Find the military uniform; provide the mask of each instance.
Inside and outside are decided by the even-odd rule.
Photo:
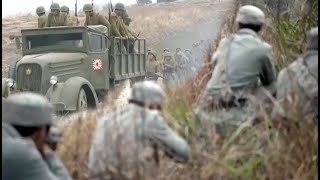
[[[308,33],[307,49],[306,53],[291,64],[287,67],[280,71],[277,82],[277,98],[282,105],[287,96],[285,95],[289,95],[294,92],[299,98],[299,100],[304,102],[303,113],[318,112],[318,41],[318,28],[314,28]]]
[[[37,6],[36,12],[38,16],[38,28],[44,28],[46,24],[47,18],[45,15],[45,8],[43,6],[39,6],[38,8]]]
[[[130,99],[129,104],[122,108],[117,110],[113,113],[106,115],[97,121],[98,125],[92,143],[89,153],[89,159],[90,179],[134,179],[134,174],[137,168],[150,167],[149,165],[155,164],[157,160],[154,158],[158,148],[162,150],[168,155],[177,161],[182,162],[187,162],[191,157],[191,151],[189,146],[186,141],[182,138],[167,125],[166,122],[158,111],[144,108],[143,106],[147,104],[162,104],[164,99],[164,93],[160,86],[150,81],[146,81],[135,84],[132,89],[132,95]],[[116,171],[123,177],[112,174]],[[150,172],[151,168],[143,172]],[[146,162],[149,166],[144,166]]]
[[[264,92],[265,88],[273,94],[275,90],[276,77],[275,70],[272,60],[272,49],[270,45],[260,40],[256,32],[247,28],[242,28],[235,34],[222,40],[212,58],[212,62],[215,67],[210,80],[207,85],[206,89],[201,101],[202,108],[211,115],[205,113],[201,114],[203,120],[214,122],[220,134],[230,134],[221,130],[230,125],[230,132],[233,132],[234,129],[244,121],[248,119],[248,114],[255,110],[255,104],[249,103],[249,96],[252,95],[257,98],[258,105],[266,100],[267,96]],[[242,24],[263,25],[265,21],[264,13],[256,7],[248,5],[240,8],[236,20],[237,22]],[[219,111],[222,107],[226,111]]]
[[[85,22],[84,24],[85,26],[92,25],[103,25],[107,27],[109,30],[110,28],[110,24],[106,18],[98,13],[93,12],[93,15],[91,16],[86,16]]]
[[[67,26],[68,24],[67,18],[66,14],[59,13],[58,15],[55,15],[51,13],[49,13],[48,18],[46,23],[46,27],[64,26]]]
[[[169,83],[174,83],[174,82],[176,79],[177,64],[170,53],[166,53],[164,56],[163,69],[163,77],[165,82],[171,84]]]
[[[67,26],[67,18],[66,14],[64,14],[60,13],[60,7],[58,3],[52,3],[50,7],[51,11],[48,16],[46,24],[46,27],[64,26]]]
[[[62,6],[60,10],[61,10],[61,13],[66,15],[67,17],[67,26],[77,26],[79,25],[79,21],[77,17],[75,16],[70,16],[69,11],[69,7],[65,6]]]
[[[148,59],[146,66],[146,78],[149,80],[157,80],[159,75],[160,74],[158,74],[160,70],[160,66],[157,60],[156,59],[156,55],[155,51],[151,50],[148,54],[149,55],[152,55],[152,59],[151,57],[150,59],[148,55]]]
[[[177,75],[180,81],[182,81],[186,78],[187,72],[187,59],[185,55],[182,51],[179,51],[176,55],[177,71]]]
[[[111,27],[109,21],[102,15],[101,15],[98,13],[93,12],[93,6],[90,4],[85,4],[83,8],[83,10],[86,14],[86,17],[84,25],[86,26],[91,25],[103,25],[107,27],[110,33],[110,31]],[[88,13],[90,14],[87,14]]]
[[[52,125],[52,118],[51,120],[52,109],[45,98],[39,95],[31,93],[22,93],[18,94],[11,95],[7,100],[4,100],[2,108],[2,153],[2,179],[29,180],[70,180],[71,178],[67,170],[57,156],[53,151],[45,151],[42,155],[40,152],[31,137],[22,137],[14,126],[31,127],[39,127],[43,128]]]

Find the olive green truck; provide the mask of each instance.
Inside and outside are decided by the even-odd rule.
[[[22,59],[16,61],[12,61],[9,68],[9,78],[2,78],[2,97],[6,97],[12,93],[24,91],[39,93],[45,96],[54,107],[56,111],[76,111],[92,107],[96,107],[99,102],[103,100],[106,94],[114,89],[121,82],[128,79],[132,82],[143,80],[145,76],[146,56],[146,41],[143,39],[129,40],[118,37],[112,37],[108,36],[108,30],[105,26],[97,25],[98,26],[57,27],[34,29],[27,29],[21,30],[21,37],[10,37],[16,40],[17,48],[22,50]],[[134,46],[134,50],[129,51],[130,41]]]

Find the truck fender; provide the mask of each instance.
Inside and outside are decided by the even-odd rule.
[[[68,79],[68,80],[64,82],[58,83],[55,85],[51,85],[46,94],[46,96],[50,103],[54,105],[57,104],[64,104],[64,110],[73,111],[77,111],[78,96],[81,88],[85,88],[84,89],[87,95],[88,105],[90,107],[95,107],[98,103],[98,99],[95,91],[93,87],[89,81],[81,77],[73,77]]]

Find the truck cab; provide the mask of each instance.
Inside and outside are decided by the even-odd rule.
[[[98,24],[97,26],[55,27],[36,29],[27,29],[21,30],[21,37],[16,36],[17,47],[21,48],[23,58],[10,65],[9,70],[9,78],[5,81],[11,92],[10,93],[29,91],[42,94],[47,97],[49,101],[54,107],[56,111],[76,111],[90,107],[96,107],[97,103],[103,100],[104,96],[123,80],[129,79],[133,81],[143,80],[145,75],[146,55],[146,43],[144,39],[129,40],[118,37],[110,37],[107,27]],[[134,43],[135,51],[129,52],[129,43]],[[20,42],[17,38],[21,38]]]

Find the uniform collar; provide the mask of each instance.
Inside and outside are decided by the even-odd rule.
[[[242,34],[251,35],[255,37],[258,37],[258,34],[254,31],[250,29],[246,28],[242,28],[244,29],[240,29],[237,34]]]

